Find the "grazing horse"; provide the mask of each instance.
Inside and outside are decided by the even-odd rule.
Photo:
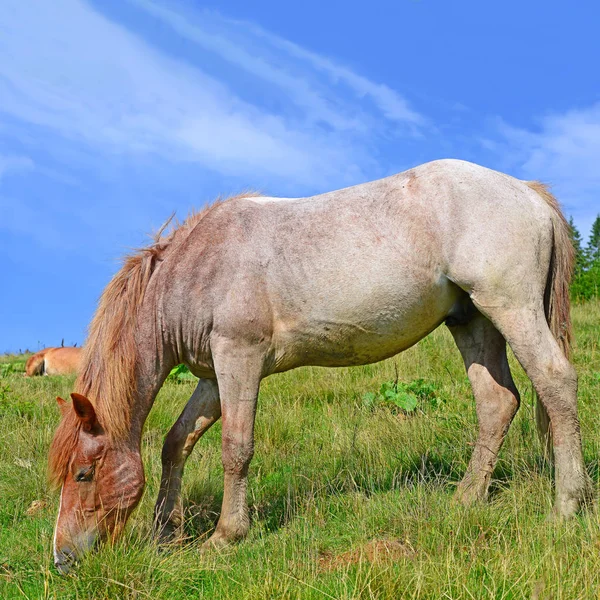
[[[591,485],[583,461],[576,397],[577,376],[567,357],[570,338],[569,287],[573,256],[567,224],[553,195],[540,183],[523,181],[467,162],[441,159],[374,182],[307,198],[283,199],[246,195],[215,204],[131,256],[105,289],[93,320],[72,402],[57,399],[63,415],[49,454],[50,477],[62,492],[54,539],[55,564],[62,573],[98,541],[117,536],[140,498],[145,484],[140,448],[143,425],[162,383],[173,366],[184,362],[200,380],[194,393],[165,440],[162,456],[163,473],[155,514],[157,531],[164,540],[177,533],[182,521],[180,489],[184,463],[199,438],[221,417],[224,490],[220,519],[208,544],[217,547],[242,538],[250,527],[246,496],[248,471],[254,450],[254,422],[260,381],[269,375],[304,365],[339,366],[361,365],[385,359],[405,350],[443,323],[448,326],[462,355],[474,391],[479,425],[478,439],[457,496],[466,504],[486,497],[500,447],[520,403],[505,352],[507,341],[535,387],[541,406],[542,438],[552,437],[556,474],[555,513],[568,518],[590,497]]]
[[[81,348],[71,347],[50,347],[42,350],[31,356],[27,361],[25,371],[25,375],[29,377],[39,375],[65,375],[77,373],[80,365],[81,357]]]

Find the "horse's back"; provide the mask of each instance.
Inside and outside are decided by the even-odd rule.
[[[184,308],[188,312],[196,294],[199,319],[212,335],[227,339],[270,340],[274,369],[281,370],[302,364],[345,365],[372,362],[392,355],[412,345],[446,319],[469,292],[484,280],[493,280],[518,267],[520,253],[530,268],[532,249],[526,236],[538,235],[548,217],[544,204],[522,181],[464,161],[444,160],[432,162],[384,179],[308,198],[289,199],[259,198],[238,199],[215,207],[192,233],[184,249],[173,259],[180,283],[186,288],[177,290],[177,297],[189,299]],[[537,253],[545,260],[545,245]],[[170,291],[179,284],[168,281]]]
[[[53,348],[45,354],[45,373],[48,375],[61,375],[76,374],[79,368],[81,359],[81,349],[74,347],[63,347],[59,348]]]

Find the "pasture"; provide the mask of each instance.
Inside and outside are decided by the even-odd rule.
[[[46,453],[59,418],[55,396],[69,397],[73,377],[26,378],[4,366],[0,375],[0,598],[140,598],[219,598],[236,599],[305,598],[560,599],[597,598],[600,585],[600,530],[597,506],[564,523],[547,520],[553,498],[550,468],[542,462],[534,424],[531,385],[511,356],[511,365],[523,400],[495,469],[490,502],[466,509],[452,501],[452,494],[467,465],[477,430],[472,392],[459,353],[444,326],[405,353],[376,365],[347,369],[304,368],[268,378],[261,386],[256,429],[256,452],[250,471],[249,501],[252,526],[247,540],[223,551],[201,552],[200,547],[215,525],[222,495],[219,423],[205,435],[187,463],[183,488],[188,540],[179,546],[160,551],[151,539],[152,512],[160,477],[160,452],[165,435],[194,388],[193,380],[169,381],[163,387],[146,424],[143,446],[147,485],[141,504],[132,516],[123,540],[88,556],[72,576],[60,577],[52,564],[52,537],[59,499],[46,483]],[[600,301],[573,307],[576,342],[574,359],[579,375],[579,402],[586,464],[598,493],[600,436]],[[377,395],[382,385],[397,380],[408,395],[387,402]],[[416,409],[407,415],[397,404],[410,407],[416,402]],[[4,357],[1,365],[21,360],[17,357]]]

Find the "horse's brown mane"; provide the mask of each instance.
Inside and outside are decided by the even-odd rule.
[[[136,390],[136,378],[135,371],[138,357],[135,339],[135,326],[139,308],[144,298],[145,292],[158,263],[183,243],[208,212],[222,202],[245,197],[254,197],[260,195],[251,191],[223,200],[219,199],[202,210],[191,214],[181,223],[176,223],[167,234],[163,234],[171,219],[160,229],[152,244],[125,257],[123,265],[104,290],[89,329],[89,334],[84,347],[80,373],[75,386],[77,392],[86,396],[94,404],[99,421],[105,431],[114,442],[125,440],[129,432],[130,422],[130,410]],[[73,410],[68,409],[57,430],[49,453],[49,472],[51,481],[59,485],[64,479],[79,436],[79,424]]]

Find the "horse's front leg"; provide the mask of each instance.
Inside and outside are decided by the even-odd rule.
[[[215,369],[217,374],[220,393],[222,414],[222,460],[224,472],[224,490],[221,514],[215,531],[207,542],[207,546],[220,547],[243,538],[249,529],[249,517],[246,496],[248,471],[254,450],[254,424],[258,394],[264,361],[264,352],[258,347],[243,348],[234,347],[226,349],[222,347],[219,356],[215,356]]]
[[[218,386],[215,380],[200,379],[195,390],[180,416],[167,435],[162,452],[162,473],[160,489],[155,508],[155,531],[161,542],[167,542],[182,536],[183,530],[183,509],[181,499],[181,484],[185,462],[200,437],[217,421],[221,414]]]

